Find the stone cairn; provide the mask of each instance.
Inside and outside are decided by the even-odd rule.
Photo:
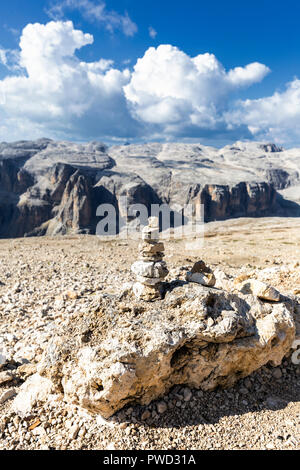
[[[145,226],[142,231],[142,241],[139,245],[139,259],[131,267],[131,271],[135,274],[137,282],[133,285],[133,292],[138,299],[149,301],[162,297],[163,287],[163,282],[169,271],[168,270],[166,264],[163,260],[164,254],[164,244],[159,241],[159,222],[157,217],[150,217],[148,220],[148,226]]]

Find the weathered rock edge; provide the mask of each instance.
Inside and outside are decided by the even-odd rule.
[[[39,401],[42,394],[38,393],[37,380],[44,389],[46,381],[52,393],[61,393],[66,400],[108,418],[129,403],[139,403],[145,405],[160,397],[176,384],[182,384],[210,391],[218,386],[230,387],[238,380],[248,375],[270,361],[275,365],[279,365],[284,357],[290,350],[295,337],[294,306],[292,300],[286,299],[279,303],[264,302],[250,295],[233,294],[220,290],[182,283],[171,287],[164,300],[148,304],[140,301],[137,308],[131,298],[129,304],[120,296],[103,296],[94,314],[91,313],[90,322],[85,319],[80,327],[74,326],[74,318],[70,319],[73,328],[71,336],[58,334],[48,348],[38,368],[39,373],[34,379]],[[29,386],[25,383],[15,401],[15,411],[22,413],[22,402],[26,401]],[[103,317],[109,313],[110,317],[116,319],[110,323],[103,323]],[[132,313],[126,311],[126,305],[132,306]],[[103,324],[108,325],[103,332]]]

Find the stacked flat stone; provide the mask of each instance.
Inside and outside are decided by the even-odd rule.
[[[142,242],[139,246],[139,259],[132,265],[131,270],[136,276],[136,282],[133,287],[133,292],[137,298],[149,301],[161,297],[163,286],[163,281],[168,274],[168,270],[166,264],[163,260],[164,254],[164,247],[163,243],[159,242],[159,234],[158,217],[150,217],[148,220],[148,226],[144,227],[142,231]]]

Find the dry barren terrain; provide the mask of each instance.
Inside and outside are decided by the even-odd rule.
[[[6,355],[6,362],[0,371],[0,449],[260,449],[300,449],[300,366],[293,363],[287,356],[279,368],[268,364],[247,378],[242,380],[232,389],[204,392],[177,386],[166,396],[146,407],[136,405],[128,406],[109,421],[89,414],[72,405],[57,401],[38,405],[28,416],[18,417],[12,410],[13,397],[26,378],[32,373],[52,335],[54,325],[61,328],[70,313],[78,312],[87,315],[91,299],[101,292],[116,292],[124,282],[132,280],[130,266],[137,256],[137,240],[101,242],[95,235],[0,240],[0,355]],[[195,261],[202,259],[216,272],[217,281],[225,287],[238,275],[248,273],[271,284],[284,294],[300,295],[300,218],[260,218],[256,219],[236,219],[206,224],[203,248],[189,250],[183,240],[166,241],[166,261],[170,270],[169,279],[180,278]],[[11,398],[3,399],[6,392]]]

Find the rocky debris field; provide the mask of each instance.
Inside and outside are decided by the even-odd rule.
[[[75,339],[79,325],[81,341],[86,344],[101,341],[101,337],[89,338],[90,328],[81,328],[85,324],[90,327],[100,299],[113,297],[124,292],[124,283],[136,281],[129,269],[136,258],[138,241],[118,241],[102,242],[93,235],[50,238],[0,240],[0,449],[279,449],[300,449],[300,366],[291,361],[291,353],[287,353],[280,365],[266,364],[226,389],[201,390],[185,385],[176,385],[147,404],[136,401],[127,404],[110,418],[105,419],[61,395],[46,386],[38,399],[33,400],[30,392],[47,351],[57,333],[68,331],[73,323],[74,338],[70,333],[69,340]],[[232,292],[252,279],[271,285],[284,296],[300,301],[300,219],[267,218],[263,219],[239,219],[223,222],[213,222],[206,225],[204,247],[192,252],[183,240],[164,241],[166,262],[169,270],[167,280],[184,280],[196,261],[203,259],[214,273],[217,288]],[[131,301],[126,293],[119,305],[117,323],[127,322],[129,305],[132,313],[137,319],[140,314],[138,300]],[[24,401],[22,413],[17,411],[18,397],[27,384],[33,383]],[[55,350],[51,359],[55,364]],[[96,385],[101,393],[101,383]]]

